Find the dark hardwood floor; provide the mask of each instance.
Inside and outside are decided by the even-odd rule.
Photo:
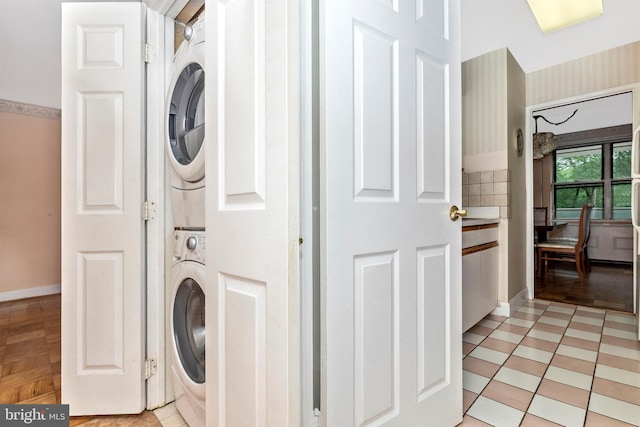
[[[631,264],[611,264],[592,262],[592,271],[588,275],[584,282],[579,282],[577,273],[573,264],[561,262],[550,263],[546,273],[536,276],[535,285],[535,298],[544,300],[555,301],[591,307],[616,310],[626,312],[633,312],[633,269]]]
[[[13,301],[0,302],[0,404],[56,404],[61,402],[61,331],[60,294]],[[117,416],[99,416],[71,417],[70,426],[162,427],[153,412],[145,411],[140,414]]]

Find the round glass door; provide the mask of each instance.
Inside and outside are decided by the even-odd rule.
[[[168,134],[170,151],[177,162],[183,165],[189,165],[196,157],[200,151],[204,140],[204,71],[198,63],[189,63],[182,71],[176,81],[170,101],[168,119]]]
[[[184,370],[193,381],[200,384],[205,382],[205,296],[201,288],[196,281],[190,278],[186,278],[181,283],[176,293],[173,309],[173,332],[178,354]]]

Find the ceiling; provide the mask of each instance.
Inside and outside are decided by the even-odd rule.
[[[539,29],[525,0],[461,0],[461,38],[462,59],[466,60],[500,48],[508,47],[526,73],[631,42],[640,40],[640,26],[637,21],[640,16],[640,0],[604,0],[604,16],[553,33],[543,34]],[[60,108],[60,26],[61,0],[0,0],[2,11],[0,17],[0,98],[49,107]],[[30,24],[25,32],[25,22]]]
[[[640,15],[640,0],[603,0],[604,15],[551,33],[542,33],[528,5],[526,0],[461,0],[461,56],[464,61],[504,47],[509,49],[526,74],[544,68],[640,40],[640,26],[638,22]]]

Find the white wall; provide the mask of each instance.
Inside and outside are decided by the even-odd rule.
[[[462,54],[463,61],[506,46],[526,73],[631,42],[640,40],[640,26],[637,21],[640,14],[640,3],[636,0],[604,0],[604,16],[552,33],[544,34],[539,30],[525,0],[461,0]],[[1,99],[55,108],[60,108],[60,0],[0,0],[0,95]]]
[[[61,104],[61,3],[70,0],[0,0],[0,100],[5,100],[59,109]],[[141,1],[139,0],[109,0],[113,1]],[[98,0],[81,0],[85,1],[100,1]]]
[[[507,47],[526,74],[534,71],[632,42],[640,40],[640,26],[637,21],[640,14],[640,3],[636,0],[603,0],[604,14],[600,17],[553,32],[545,34],[541,32],[525,0],[461,0],[461,56],[464,61],[500,48]]]
[[[61,0],[0,0],[0,99],[60,109],[61,85],[61,64],[60,60],[61,44]]]

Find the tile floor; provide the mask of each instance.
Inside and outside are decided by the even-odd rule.
[[[188,427],[188,426],[178,411],[175,405],[175,401],[171,403],[154,410],[153,412],[158,420],[160,421],[162,427]]]
[[[460,426],[466,427],[485,426],[508,427],[512,426],[539,427],[554,426],[579,427],[640,426],[640,344],[635,333],[635,317],[625,313],[539,300],[529,302],[510,318],[489,315],[463,335],[463,367],[464,419]]]
[[[463,375],[465,418],[461,426],[468,427],[493,425],[497,427],[520,426],[584,426],[591,427],[640,426],[640,343],[635,336],[635,317],[624,313],[538,300],[532,301],[508,319],[489,315],[463,336]],[[60,403],[60,295],[54,295],[24,300],[0,303],[0,403]],[[172,403],[164,407],[137,415],[105,417],[72,417],[70,426],[118,426],[181,427],[186,425]]]

